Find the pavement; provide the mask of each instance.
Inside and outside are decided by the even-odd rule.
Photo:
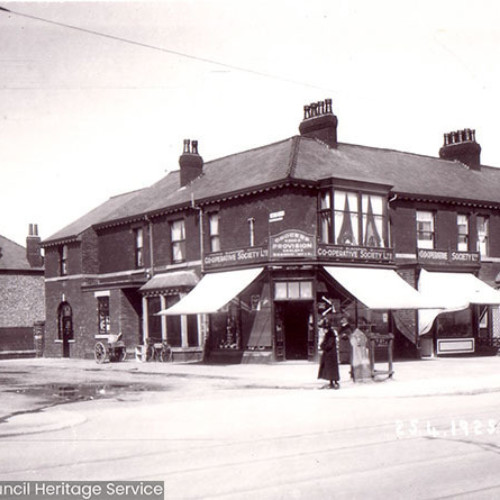
[[[86,419],[69,405],[61,406],[61,401],[55,400],[53,391],[92,384],[99,389],[95,396],[113,397],[129,390],[154,391],[169,391],[169,397],[184,398],[211,398],[222,391],[223,396],[230,394],[230,390],[266,391],[295,390],[300,397],[300,391],[312,391],[325,388],[325,382],[317,379],[318,363],[297,361],[263,364],[217,365],[197,363],[140,363],[134,360],[98,365],[92,360],[68,359],[33,358],[25,359],[0,360],[0,390],[2,401],[0,412],[0,438],[56,430],[81,424]],[[340,399],[360,398],[379,399],[474,395],[500,391],[500,356],[484,357],[437,358],[395,362],[393,366],[394,374],[390,379],[385,375],[378,376],[375,381],[355,383],[349,379],[349,365],[341,365],[341,387],[339,391],[325,390],[317,394]],[[379,363],[376,368],[382,371],[387,369],[387,363]],[[93,395],[85,399],[94,399]]]

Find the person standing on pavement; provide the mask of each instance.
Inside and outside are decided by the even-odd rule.
[[[331,321],[329,319],[325,318],[322,325],[325,330],[325,335],[320,345],[322,352],[318,374],[318,379],[329,380],[329,387],[335,389],[340,389],[339,379],[340,380],[338,361],[337,338],[337,333],[333,328]]]

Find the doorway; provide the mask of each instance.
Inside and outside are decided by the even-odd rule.
[[[312,312],[311,303],[299,301],[291,301],[283,304],[283,325],[284,335],[285,359],[290,360],[308,360],[309,317]]]
[[[73,333],[72,310],[70,305],[66,301],[60,305],[59,310],[58,320],[59,326],[59,330],[58,335],[60,340],[62,340],[62,345],[63,349],[62,356],[66,358],[70,357],[70,341],[74,339]]]

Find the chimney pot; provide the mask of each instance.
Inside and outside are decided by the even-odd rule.
[[[445,134],[444,135],[444,143],[439,152],[440,158],[459,161],[467,165],[472,169],[480,170],[480,160],[481,146],[476,142],[475,135],[475,130],[471,129],[462,129]]]
[[[333,114],[332,107],[332,99],[326,99],[323,101],[314,102],[304,106],[304,118],[299,127],[300,135],[307,137],[315,138],[323,142],[332,148],[337,147],[337,130],[338,118]]]
[[[180,183],[181,187],[187,185],[202,174],[203,164],[203,160],[198,151],[198,140],[193,140],[185,139],[184,142],[183,152],[179,159],[180,171]]]

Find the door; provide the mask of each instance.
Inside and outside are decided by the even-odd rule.
[[[64,358],[70,357],[70,340],[73,340],[73,332],[72,311],[71,306],[67,303],[62,303],[59,308],[59,339],[62,339],[63,350],[62,354]]]
[[[283,320],[285,359],[290,360],[308,360],[309,318],[312,310],[312,303],[299,301],[291,301],[283,304]]]

